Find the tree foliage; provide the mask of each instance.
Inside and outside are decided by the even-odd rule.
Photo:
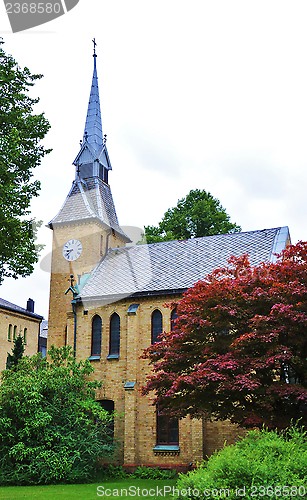
[[[213,197],[210,193],[203,190],[196,189],[190,191],[186,197],[178,201],[177,206],[167,210],[158,226],[145,226],[145,235],[147,243],[153,243],[161,241],[177,240],[183,240],[198,237],[229,233],[238,232],[242,229],[236,224],[230,222],[230,219],[225,210],[217,199]]]
[[[1,201],[0,212],[0,284],[4,277],[9,276],[16,278],[30,274],[37,259],[37,255],[35,247],[35,222],[30,216],[30,204],[32,197],[37,196],[40,188],[40,182],[33,179],[33,171],[40,163],[45,154],[49,152],[41,143],[49,128],[49,124],[43,114],[33,114],[33,107],[39,100],[29,96],[29,90],[42,75],[32,75],[28,68],[21,69],[12,56],[5,53],[2,47],[3,42],[0,37],[0,197]]]
[[[67,346],[59,349],[53,348],[49,351],[50,361],[38,354],[30,358],[24,357],[20,360],[14,370],[5,370],[2,374],[2,381],[0,387],[0,484],[38,484],[62,482],[79,482],[94,479],[99,458],[109,456],[113,450],[112,437],[110,433],[110,418],[107,413],[94,398],[94,390],[100,384],[87,380],[93,369],[88,361],[77,363],[71,353],[71,348]]]
[[[302,419],[302,423],[307,424],[307,243],[300,242],[287,248],[275,263],[264,263],[256,267],[251,266],[246,255],[239,258],[231,257],[228,266],[216,270],[187,291],[177,307],[178,316],[172,332],[166,334],[162,340],[147,349],[145,355],[153,365],[153,373],[149,377],[144,392],[156,391],[156,401],[164,411],[180,417],[187,415],[227,420],[246,426],[287,427],[292,420]]]
[[[19,361],[23,356],[25,348],[23,339],[21,335],[18,335],[14,340],[14,345],[12,349],[12,354],[8,353],[7,358],[6,368],[9,369],[14,369],[16,368]]]

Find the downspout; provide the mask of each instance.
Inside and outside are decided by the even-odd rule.
[[[77,320],[76,301],[74,298],[71,303],[72,303],[72,308],[74,319],[74,328],[73,347],[73,354],[74,358],[76,358],[76,354],[77,336]]]
[[[71,300],[73,314],[74,318],[74,324],[73,345],[73,355],[75,359],[76,357],[77,337],[77,301],[76,299],[79,293],[78,287],[73,285],[74,281],[74,276],[72,273],[70,276],[70,280],[71,284],[69,288],[66,290],[65,294],[66,296],[68,292],[72,292],[73,298],[72,302]]]

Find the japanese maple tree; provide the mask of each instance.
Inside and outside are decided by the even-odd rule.
[[[144,395],[155,390],[155,403],[159,404],[160,410],[178,417],[189,416],[228,420],[246,427],[263,426],[282,428],[299,419],[304,425],[307,421],[307,243],[300,242],[286,248],[274,263],[264,263],[255,267],[251,266],[247,255],[231,258],[226,267],[217,269],[186,292],[177,306],[178,317],[171,332],[162,334],[159,341],[145,351],[144,357],[149,359],[154,368],[143,390]]]

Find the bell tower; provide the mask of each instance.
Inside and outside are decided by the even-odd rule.
[[[71,294],[64,295],[71,281],[71,274],[80,288],[93,269],[106,254],[108,248],[121,247],[130,241],[119,225],[109,183],[109,172],[112,168],[106,145],[106,135],[103,134],[97,72],[97,64],[96,43],[94,39],[94,66],[88,107],[84,130],[83,139],[80,143],[80,149],[73,163],[75,167],[75,179],[61,209],[49,223],[49,227],[53,230],[53,237],[50,290],[48,338],[49,345],[61,346],[66,344],[66,336],[67,314],[71,312]]]

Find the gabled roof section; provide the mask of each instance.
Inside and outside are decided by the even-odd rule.
[[[118,221],[110,186],[98,178],[90,178],[85,180],[78,179],[74,180],[70,191],[62,207],[59,212],[48,224],[51,228],[55,225],[79,222],[86,222],[91,220],[95,220],[103,225],[112,229],[117,233],[122,236],[125,241],[129,242],[130,240],[125,234],[120,227]]]
[[[287,226],[277,228],[246,232],[210,236],[182,241],[173,241],[144,245],[139,245],[117,249],[112,249],[96,268],[82,290],[80,298],[84,301],[91,300],[118,300],[122,297],[167,294],[182,292],[210,273],[216,268],[227,264],[228,259],[233,255],[238,256],[247,253],[252,265],[273,261],[277,241],[279,250],[285,248],[290,239]]]
[[[38,320],[42,320],[44,318],[43,317],[33,312],[31,312],[26,309],[12,303],[4,299],[0,298],[0,309],[2,309],[10,311],[14,313],[18,313]]]

